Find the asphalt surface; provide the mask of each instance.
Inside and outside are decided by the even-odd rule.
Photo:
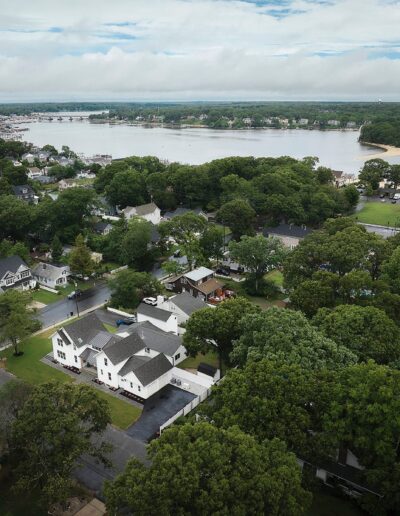
[[[42,323],[44,328],[60,323],[70,317],[75,317],[77,314],[77,303],[80,313],[86,310],[89,310],[105,303],[109,300],[110,292],[106,284],[102,283],[83,292],[77,301],[66,298],[50,304],[38,311],[38,318]]]
[[[179,411],[183,409],[192,399],[197,398],[194,394],[170,385],[168,385],[145,401],[142,414],[138,421],[126,430],[127,434],[141,442],[145,443],[152,439],[159,430],[160,426],[164,423]]]
[[[0,387],[1,387],[7,383],[15,378],[14,376],[3,369],[0,369]]]

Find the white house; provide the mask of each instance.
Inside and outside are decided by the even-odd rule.
[[[65,190],[70,188],[74,188],[78,186],[78,184],[76,180],[72,178],[67,178],[69,179],[63,179],[58,182],[58,186],[59,190]]]
[[[160,223],[161,219],[161,212],[155,203],[152,202],[150,203],[134,207],[127,206],[122,212],[127,220],[128,220],[135,216],[140,217],[156,225]]]
[[[31,270],[25,262],[17,255],[9,257],[0,260],[0,293],[12,288],[20,290],[28,290],[36,286],[36,281],[32,276]]]
[[[41,176],[44,175],[42,171],[42,170],[37,167],[31,167],[29,168],[28,169],[27,176],[31,179],[33,180],[36,179]]]
[[[156,306],[162,309],[167,310],[176,315],[179,326],[186,322],[189,318],[195,311],[199,310],[208,306],[200,297],[194,297],[187,292],[182,292],[171,297],[165,300],[161,303]]]
[[[41,262],[36,265],[32,271],[34,277],[40,285],[46,286],[51,288],[62,287],[66,287],[67,283],[67,279],[70,274],[69,266],[58,266]]]
[[[89,314],[84,317],[65,327],[59,329],[52,336],[53,353],[54,359],[63,365],[79,369],[88,368],[96,372],[98,380],[116,389],[122,389],[140,398],[145,399],[170,383],[173,367],[186,358],[186,351],[179,336],[164,331],[147,321],[138,323],[115,335],[107,332],[96,314]]]
[[[157,306],[152,306],[141,302],[137,309],[137,318],[138,322],[148,321],[158,328],[166,332],[171,332],[176,334],[178,331],[178,317],[170,311],[164,309]]]

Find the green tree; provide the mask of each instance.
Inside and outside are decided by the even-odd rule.
[[[200,243],[200,240],[207,227],[207,222],[203,217],[191,212],[189,212],[183,215],[175,217],[169,221],[162,222],[159,226],[159,230],[160,234],[163,238],[172,237],[179,246],[187,258],[190,269],[192,269],[196,262],[202,259],[202,251]]]
[[[56,235],[53,239],[51,245],[51,251],[52,261],[56,263],[59,263],[63,253],[63,248],[60,240],[58,236]]]
[[[400,509],[400,494],[398,488],[400,477],[399,447],[400,439],[400,372],[386,366],[378,365],[371,361],[365,364],[359,364],[342,370],[338,379],[337,390],[331,401],[331,405],[324,415],[324,428],[325,438],[331,439],[336,445],[340,443],[351,450],[366,469],[363,473],[366,480],[376,486],[385,496],[379,500],[379,505],[372,508],[371,514],[397,514]]]
[[[151,238],[151,223],[143,219],[134,217],[133,219],[129,220],[126,232],[123,237],[121,243],[121,252],[120,256],[123,263],[133,267],[142,268],[146,265],[147,267],[151,266],[151,262],[149,250],[149,246]]]
[[[338,344],[345,346],[358,355],[361,360],[373,359],[378,363],[385,364],[400,359],[400,331],[397,325],[386,314],[383,310],[370,306],[365,307],[353,305],[341,305],[332,310],[323,308],[318,311],[312,322],[325,336],[330,338]]]
[[[284,258],[286,254],[286,250],[281,242],[278,238],[266,238],[262,236],[248,237],[250,236],[242,236],[239,242],[231,241],[229,245],[230,257],[243,266],[249,271],[249,276],[254,278],[255,282],[255,291],[258,292],[259,283],[263,279],[264,275],[267,271],[281,266]]]
[[[86,246],[83,235],[78,235],[75,241],[75,245],[71,251],[69,255],[69,265],[72,272],[79,275],[83,277],[89,275],[93,272],[94,268],[94,263],[91,257],[91,253],[90,249]]]
[[[27,292],[21,292],[14,289],[10,289],[0,296],[0,342],[11,342],[14,349],[14,355],[18,356],[22,354],[20,350],[20,342],[33,332],[39,330],[41,325],[39,321],[33,318],[34,314],[32,310],[28,307],[31,300],[31,295]]]
[[[105,489],[107,507],[109,511],[115,513],[127,510],[139,516],[167,516],[171,514],[187,515],[220,514],[250,515],[269,514],[277,516],[296,516],[304,513],[311,501],[311,495],[301,487],[301,472],[294,455],[287,452],[284,443],[276,439],[261,444],[235,427],[226,430],[217,428],[208,422],[173,427],[162,434],[161,438],[152,442],[149,447],[150,467],[146,467],[134,459],[129,462],[125,471],[112,483],[107,483]]]
[[[389,172],[390,166],[387,162],[381,159],[377,158],[366,161],[358,177],[360,181],[366,185],[370,186],[372,190],[377,190],[379,186],[379,182],[387,176]]]
[[[229,364],[233,341],[241,336],[241,319],[249,314],[255,314],[260,312],[260,308],[244,298],[232,298],[221,303],[215,307],[207,307],[193,313],[186,325],[186,331],[183,338],[184,344],[190,355],[194,356],[200,352],[205,353],[211,350],[217,350],[219,355],[219,365],[222,376],[223,370],[223,362]]]
[[[254,226],[256,213],[254,210],[246,200],[239,199],[235,199],[228,202],[221,206],[217,213],[217,220],[231,229],[233,238],[237,240],[243,235],[254,235]]]
[[[25,237],[30,229],[34,216],[35,207],[19,199],[12,195],[2,195],[0,198],[0,239],[9,238],[16,240],[25,238]]]
[[[241,320],[241,336],[234,342],[231,357],[232,363],[244,366],[247,361],[257,361],[265,358],[289,364],[297,364],[307,370],[327,368],[334,370],[354,364],[357,360],[356,355],[344,347],[327,338],[320,332],[299,312],[286,309],[273,308],[257,314],[248,315]]]
[[[144,204],[148,200],[147,195],[144,174],[133,170],[128,169],[116,173],[109,184],[106,188],[106,196],[108,201],[113,205],[123,208],[127,206],[135,206]]]
[[[39,489],[42,498],[47,504],[65,501],[69,495],[72,482],[71,474],[78,460],[84,454],[92,456],[107,464],[106,455],[110,446],[102,442],[96,445],[96,440],[111,421],[108,402],[98,396],[95,390],[88,385],[50,382],[36,386],[32,394],[19,413],[13,424],[9,446],[11,460],[16,481],[15,488],[23,494]]]
[[[396,294],[400,294],[400,246],[394,250],[389,259],[385,261],[382,265],[381,270],[382,274],[381,276],[383,280],[387,282],[390,286],[391,291]]]
[[[175,275],[177,275],[183,272],[184,268],[178,261],[172,260],[168,260],[164,262],[163,262],[161,266],[162,268],[168,276]]]
[[[222,259],[223,255],[224,235],[223,229],[215,225],[209,225],[204,231],[201,237],[199,242],[202,254],[206,259],[215,259],[217,260]]]
[[[143,272],[136,272],[130,269],[127,269],[120,272],[113,278],[109,282],[109,287],[111,291],[111,305],[117,308],[135,309],[139,304],[143,297],[155,295],[161,291],[161,285],[151,274]]]

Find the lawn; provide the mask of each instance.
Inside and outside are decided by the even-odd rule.
[[[188,357],[178,365],[179,368],[186,369],[197,369],[198,365],[202,362],[210,365],[217,368],[219,367],[218,361],[218,357],[217,353],[211,352],[211,351],[205,354],[199,353],[194,357]]]
[[[392,204],[388,202],[367,201],[364,206],[360,211],[352,216],[360,222],[370,224],[374,224],[395,227],[400,227],[400,204]]]
[[[32,291],[32,297],[34,301],[37,301],[46,305],[47,305],[62,299],[64,297],[61,292],[59,295],[52,292],[41,289],[37,289]]]
[[[238,297],[239,296],[244,297],[264,310],[270,308],[274,306],[281,307],[285,307],[285,303],[283,300],[288,296],[285,294],[278,292],[273,299],[267,299],[266,297],[256,296],[252,296],[246,293],[242,282],[237,282],[230,278],[219,278],[226,287],[234,291]],[[280,277],[277,275],[282,274],[278,271],[274,271],[268,274],[275,274],[274,280],[277,284],[279,280],[280,282]],[[283,276],[282,279],[283,282]]]
[[[1,354],[7,357],[6,369],[13,374],[29,383],[35,385],[53,380],[60,382],[72,382],[75,380],[70,376],[41,362],[39,360],[53,349],[49,337],[54,333],[55,329],[51,329],[38,335],[26,339],[21,347],[24,352],[24,356],[16,357],[13,354],[13,349],[9,348]],[[108,394],[96,389],[97,394],[108,402],[111,410],[112,424],[124,430],[140,417],[141,411],[140,409],[128,403]]]

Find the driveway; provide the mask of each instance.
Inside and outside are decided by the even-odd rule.
[[[125,431],[129,435],[144,443],[149,442],[159,430],[160,426],[182,409],[197,396],[171,385],[168,385],[145,401],[141,417],[130,427]]]
[[[129,459],[134,458],[148,465],[146,446],[143,442],[129,436],[123,431],[109,425],[103,435],[95,441],[99,442],[103,440],[108,442],[113,446],[113,450],[108,457],[113,464],[112,468],[106,468],[91,457],[85,456],[80,459],[80,466],[74,472],[74,476],[89,489],[95,491],[96,495],[101,497],[104,480],[112,480],[115,476],[123,471]]]
[[[14,379],[16,378],[13,375],[1,368],[0,369],[0,388],[8,382]]]
[[[76,301],[66,298],[50,304],[38,312],[38,318],[42,323],[44,328],[57,324],[71,316],[71,311],[74,317],[77,315]],[[102,283],[83,292],[81,297],[79,297],[78,302],[79,311],[82,312],[106,303],[110,296],[110,292],[106,284]]]

